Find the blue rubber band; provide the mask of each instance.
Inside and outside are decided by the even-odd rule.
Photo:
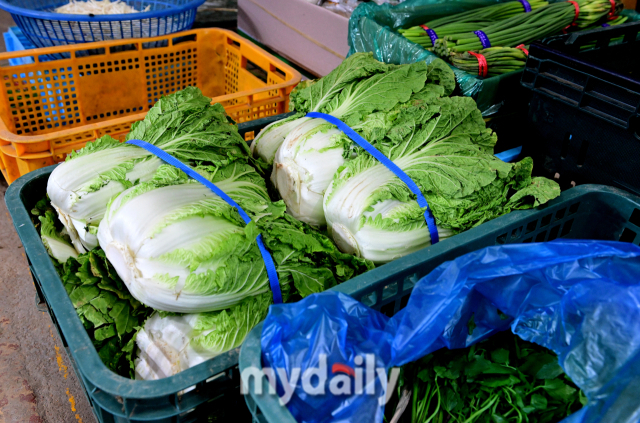
[[[523,5],[525,13],[528,13],[532,11],[532,10],[531,6],[527,0],[519,0],[519,2]]]
[[[231,198],[214,184],[199,174],[194,170],[163,150],[153,145],[141,140],[134,139],[125,142],[143,148],[156,156],[165,162],[181,170],[193,179],[201,183],[237,210],[245,224],[249,224],[252,220],[243,209]],[[273,296],[274,303],[278,304],[283,302],[279,281],[276,269],[271,255],[264,245],[261,234],[259,234],[256,239],[260,251],[264,261]]]
[[[424,215],[426,223],[431,236],[431,244],[435,244],[439,241],[439,237],[435,219],[429,206],[419,187],[415,183],[407,174],[388,158],[352,129],[338,118],[327,114],[316,112],[309,112],[305,117],[318,118],[322,119],[334,125],[341,131],[385,166],[398,177],[401,181],[405,183],[412,192],[417,197],[417,201],[420,207],[425,209]]]
[[[488,37],[483,31],[479,30],[478,30],[473,32],[479,38],[482,45],[484,49],[489,48],[492,46]]]
[[[434,30],[424,26],[423,24],[421,27],[427,34],[430,38],[432,42],[432,43],[435,47],[436,42],[438,39],[439,38]]]

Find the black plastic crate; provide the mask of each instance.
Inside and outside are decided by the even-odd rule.
[[[523,131],[534,135],[524,137],[524,154],[532,156],[537,166],[536,173],[559,180],[563,189],[575,184],[595,183],[619,187],[640,194],[640,123],[640,41],[639,37],[640,21],[617,26],[553,37],[531,45],[530,53],[521,83],[532,91],[527,125],[523,125]]]

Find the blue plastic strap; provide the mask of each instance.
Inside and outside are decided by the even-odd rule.
[[[425,209],[424,215],[427,226],[431,236],[431,244],[436,244],[439,240],[439,236],[434,217],[426,199],[422,194],[420,189],[410,177],[392,161],[374,147],[367,141],[347,125],[339,119],[333,116],[327,114],[316,112],[310,112],[305,116],[313,118],[320,118],[334,125],[341,131],[385,166],[398,177],[401,181],[405,183],[416,197],[420,207]]]
[[[165,162],[181,170],[193,179],[201,183],[237,210],[245,224],[249,224],[252,220],[241,207],[231,198],[214,184],[208,180],[191,168],[187,166],[171,155],[159,148],[142,140],[134,139],[125,142],[143,148],[156,156]],[[260,251],[264,261],[273,295],[274,304],[278,304],[283,302],[279,281],[276,269],[271,255],[264,245],[261,234],[259,234],[256,239]]]
[[[482,31],[478,30],[473,32],[479,38],[481,43],[482,43],[483,48],[490,48],[491,44],[489,39],[487,35]]]
[[[532,11],[532,9],[530,3],[526,0],[519,0],[519,2],[523,5],[525,13],[528,13]]]
[[[606,23],[602,24],[602,27],[610,27],[610,25],[611,24]]]
[[[495,153],[495,157],[501,160],[501,161],[509,163],[514,161],[518,158],[522,151],[522,146],[521,146],[496,154]]]
[[[431,40],[433,45],[435,46],[437,39],[439,38],[434,30],[429,28],[428,27],[424,25],[420,25],[421,28],[427,33]]]

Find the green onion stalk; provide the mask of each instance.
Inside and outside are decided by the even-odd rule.
[[[525,9],[523,4],[519,1],[513,1],[481,8],[445,17],[426,22],[424,26],[434,30],[438,37],[443,37],[449,35],[471,32],[490,25],[498,21],[510,18],[517,15],[525,14]],[[419,26],[415,26],[407,29],[399,29],[398,32],[411,41],[420,45],[428,49],[433,47],[432,40],[423,28]],[[550,4],[545,0],[530,0],[529,3],[532,11]]]
[[[620,15],[622,16],[616,16],[615,19],[608,21],[605,23],[599,23],[590,27],[584,30],[588,30],[600,28],[604,26],[616,26],[627,22],[629,17]],[[586,50],[591,49],[596,47],[596,41],[591,42],[580,47],[580,50]],[[609,43],[610,44],[616,43],[621,41],[625,38],[622,36],[610,40]]]
[[[500,75],[522,69],[526,65],[527,55],[523,50],[517,48],[505,47],[493,47],[481,50],[477,53],[485,57],[487,64],[487,77]],[[455,53],[449,57],[451,62],[455,67],[475,75],[482,75],[478,58],[467,51],[462,53]]]
[[[514,47],[520,44],[528,44],[535,40],[554,34],[559,33],[564,29],[571,26],[584,29],[598,22],[611,12],[611,2],[607,0],[575,0],[579,7],[579,13],[577,19],[574,4],[569,2],[558,2],[537,9],[529,13],[519,15],[492,24],[481,29],[486,35],[492,46]],[[485,48],[477,35],[473,32],[451,34],[437,40],[433,52],[447,59],[452,54],[470,51],[478,51]],[[622,4],[620,0],[616,0],[616,11],[621,10]]]

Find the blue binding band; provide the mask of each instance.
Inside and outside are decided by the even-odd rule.
[[[479,39],[483,47],[483,49],[490,48],[491,44],[489,39],[487,35],[482,31],[478,30],[473,32]]]
[[[159,148],[142,140],[134,139],[125,142],[143,148],[156,156],[165,162],[181,170],[193,179],[201,183],[237,210],[245,224],[249,224],[252,220],[241,207],[232,199],[215,185],[191,168],[187,166],[171,155]],[[264,245],[261,234],[259,234],[256,239],[260,251],[264,261],[273,296],[274,303],[278,304],[283,302],[277,272],[271,255]]]
[[[385,166],[399,178],[403,182],[408,186],[412,193],[416,195],[418,204],[421,208],[425,208],[424,217],[431,236],[431,244],[435,244],[439,241],[439,237],[434,217],[427,202],[420,189],[410,177],[392,161],[383,154],[347,125],[339,119],[333,116],[327,114],[316,112],[310,112],[305,116],[313,118],[320,118],[336,126],[341,131]]]
[[[526,0],[517,0],[523,5],[525,13],[528,13],[532,11],[532,9],[530,3]]]

